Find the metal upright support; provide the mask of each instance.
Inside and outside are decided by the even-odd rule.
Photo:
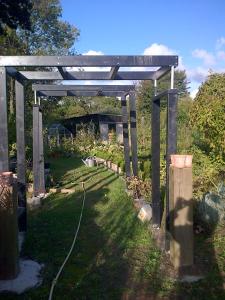
[[[136,116],[136,106],[135,91],[131,91],[129,94],[130,113],[130,127],[131,145],[132,164],[133,175],[135,176],[138,176],[138,160],[137,141],[137,135]]]
[[[22,83],[15,81],[16,108],[16,128],[17,150],[17,171],[18,193],[18,205],[21,212],[19,218],[19,231],[26,231],[27,226],[26,197],[26,169],[25,146],[25,127],[24,123],[25,121],[24,116],[25,118],[24,107],[24,87]]]
[[[177,150],[177,105],[178,97],[177,90],[173,90],[175,91],[172,93],[168,93],[167,102],[167,131],[166,152],[166,217],[167,230],[169,230],[169,210],[170,212],[169,203],[169,176],[170,156],[171,154],[175,154]]]
[[[157,80],[154,80],[154,96],[158,95],[157,94]]]
[[[39,194],[40,174],[40,167],[39,169],[40,164],[39,143],[39,106],[38,104],[34,104],[33,107],[33,192],[34,196],[38,196]]]
[[[7,109],[7,96],[6,75],[6,68],[4,67],[0,67],[0,172],[8,171],[9,169],[9,162],[8,141],[8,128]]]
[[[152,136],[151,140],[152,158],[151,157],[152,163],[152,220],[154,225],[158,227],[160,227],[161,219],[161,209],[160,188],[160,99],[157,99],[152,101]]]
[[[174,70],[175,72],[174,66],[171,66],[171,83],[170,88],[173,89],[174,89]]]
[[[122,96],[121,98],[122,114],[123,132],[123,137],[124,151],[125,169],[126,177],[130,177],[131,176],[130,159],[130,150],[129,139],[128,122],[128,118],[126,100],[126,96]]]
[[[43,111],[39,110],[39,172],[40,176],[39,180],[39,193],[45,193],[45,181],[44,164],[44,156],[43,139],[43,125],[42,116],[42,112]]]

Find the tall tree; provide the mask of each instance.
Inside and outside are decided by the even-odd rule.
[[[24,52],[27,54],[44,55],[48,54],[53,55],[65,55],[71,53],[71,47],[73,46],[79,35],[79,31],[76,27],[61,19],[62,15],[62,8],[59,0],[40,0],[38,1],[32,0],[33,6],[31,13],[31,31],[24,30],[20,30],[18,33],[19,38],[23,43],[25,40],[25,47]]]
[[[206,82],[202,84],[195,98],[191,112],[191,126],[197,130],[195,137],[195,143],[197,143],[199,147],[216,160],[225,163],[225,73],[221,74],[214,73],[209,76]]]
[[[3,0],[0,3],[0,8],[5,8],[0,10],[0,16],[11,16],[13,4],[14,6],[15,19],[13,16],[8,23],[1,17],[0,22],[4,31],[0,32],[0,55],[65,55],[73,53],[75,52],[71,49],[73,46],[79,35],[79,30],[74,26],[65,21],[62,20],[62,8],[59,0],[22,0],[11,1]],[[8,101],[10,129],[9,133],[10,143],[15,142],[15,135],[13,134],[15,125],[15,98],[14,83],[12,79],[8,80],[9,103]],[[33,95],[30,86],[26,90],[26,105],[27,121],[26,123],[30,129],[31,123],[31,105],[33,102]],[[22,7],[29,3],[31,5],[30,20],[28,17],[26,11],[22,12]],[[24,24],[21,13],[26,20]],[[57,101],[50,103],[53,107]],[[10,14],[5,10],[10,8]],[[18,10],[15,6],[18,5]],[[29,27],[28,24],[28,18],[29,20]]]
[[[7,26],[12,29],[16,29],[20,27],[24,29],[29,30],[31,25],[30,20],[30,16],[32,5],[32,4],[31,0],[1,0],[0,3],[0,34],[3,34],[4,31],[6,26]]]
[[[154,94],[154,89],[152,81],[141,81],[138,87],[138,94],[137,98],[138,102],[138,108],[140,112],[149,114],[151,110],[151,100]],[[175,72],[175,76],[174,80],[175,82],[174,86],[178,89],[178,93],[181,97],[188,96],[188,84],[186,76],[186,72],[182,70],[176,70]],[[162,78],[158,83],[157,91],[159,92],[168,89],[170,86],[170,74],[168,74]]]

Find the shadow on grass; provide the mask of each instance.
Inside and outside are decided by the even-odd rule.
[[[137,219],[130,200],[124,192],[124,183],[113,173],[100,169],[86,185],[86,201],[82,223],[75,248],[56,287],[54,299],[120,299],[132,289],[132,284],[140,279],[138,272],[147,256],[142,254],[143,249],[149,249],[149,235]],[[41,210],[32,212],[29,217],[28,235],[23,252],[24,256],[34,259],[46,265],[43,271],[43,284],[35,290],[28,291],[22,295],[11,298],[8,294],[4,299],[47,299],[51,283],[66,255],[72,241],[79,217],[83,194],[81,189],[68,196],[60,194],[50,195],[46,200]],[[140,265],[139,269],[133,272],[137,261]],[[85,175],[86,169],[82,169],[81,173]]]
[[[209,277],[195,284],[176,283],[167,277],[167,263],[160,252],[154,247],[147,225],[140,223],[136,216],[132,203],[124,191],[124,183],[115,174],[102,169],[88,170],[78,163],[76,181],[89,177],[91,170],[92,174],[90,180],[86,184],[86,201],[80,230],[74,250],[55,288],[54,299],[100,300],[109,299],[197,299],[224,299],[215,297],[222,294],[218,294],[217,287],[221,286],[221,281],[217,282],[217,275],[212,281],[209,294],[211,298],[207,297],[210,281]],[[43,271],[43,284],[35,290],[31,290],[20,296],[4,295],[3,300],[16,299],[31,300],[47,299],[51,283],[69,250],[78,221],[82,202],[83,193],[81,187],[76,192],[67,196],[60,194],[50,195],[40,210],[32,212],[29,216],[29,222],[28,235],[23,253],[27,257],[34,259],[46,265]],[[64,165],[64,169],[58,170],[58,175],[65,179],[64,175],[67,171],[65,162],[58,162],[57,166]],[[209,268],[215,268],[215,260]],[[212,254],[210,247],[206,250]],[[70,164],[67,169],[72,170]],[[213,287],[215,287],[215,292],[213,295]]]

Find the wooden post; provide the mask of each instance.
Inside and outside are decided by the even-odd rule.
[[[170,159],[170,155],[175,154],[177,150],[177,104],[178,98],[177,91],[175,90],[171,90],[175,92],[169,93],[168,92],[167,101],[167,122],[166,153],[166,229],[169,231],[170,222],[169,217],[170,211],[169,204],[170,206],[169,195],[169,175]],[[169,245],[165,247],[169,248]]]
[[[19,262],[18,239],[17,211],[17,184],[16,179],[13,179],[12,172],[4,172],[0,174],[0,279],[2,280],[15,279],[19,272]]]
[[[40,170],[39,165],[40,167],[39,160],[40,162],[39,145],[39,106],[38,104],[34,104],[33,107],[33,192],[34,196],[38,196],[39,194],[40,174]]]
[[[43,125],[42,116],[42,112],[39,107],[39,170],[40,174],[39,183],[39,193],[45,193],[45,176],[44,159],[44,155],[43,138]]]
[[[170,206],[170,231],[171,235],[170,244],[170,256],[174,267],[178,269],[185,266],[189,266],[193,265],[193,210],[192,187],[192,168],[178,168],[170,165],[169,174],[169,186],[170,194],[169,192]]]
[[[24,121],[25,123],[24,116],[25,118],[24,109],[24,86],[20,82],[16,81],[15,82],[16,107],[16,129],[17,151],[17,170],[18,192],[18,206],[20,207],[21,211],[18,222],[19,222],[19,231],[26,231],[27,227],[27,212],[26,207],[27,209],[26,198],[26,169],[25,146],[25,130]]]
[[[124,151],[125,169],[126,177],[130,177],[131,176],[130,159],[130,150],[129,139],[128,122],[128,118],[126,101],[126,97],[124,96],[122,97],[121,98],[122,113],[123,131],[123,137]]]
[[[137,135],[136,116],[136,106],[135,91],[131,91],[129,94],[130,112],[130,127],[131,145],[132,164],[133,175],[135,176],[138,176],[138,159],[137,140]]]
[[[0,172],[8,171],[9,169],[9,162],[8,141],[8,129],[7,110],[7,96],[6,75],[6,68],[4,67],[0,67]]]
[[[152,130],[151,145],[152,155],[151,159],[152,167],[152,221],[154,226],[160,227],[161,221],[161,208],[160,187],[160,99],[157,99],[152,101]]]

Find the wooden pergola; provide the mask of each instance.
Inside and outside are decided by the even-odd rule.
[[[132,165],[133,176],[138,176],[137,144],[136,116],[135,95],[135,85],[88,85],[90,86],[82,85],[59,85],[51,84],[53,85],[33,84],[32,88],[39,100],[37,105],[37,98],[33,107],[33,162],[34,184],[34,195],[37,195],[45,191],[44,176],[43,142],[42,131],[42,115],[40,103],[40,97],[47,97],[54,96],[52,97],[71,96],[92,96],[121,97],[121,105],[123,129],[124,156],[125,164],[125,172],[127,177],[131,177],[130,154],[131,149]],[[129,96],[130,117],[131,147],[129,141],[128,116],[126,96]]]
[[[174,87],[174,69],[178,64],[178,56],[85,56],[79,55],[75,56],[0,56],[0,172],[9,171],[8,134],[7,107],[7,74],[16,80],[15,81],[17,144],[17,172],[19,187],[19,200],[26,208],[25,153],[24,114],[25,105],[24,96],[24,82],[30,81],[39,85],[33,85],[33,89],[37,92],[38,96],[79,96],[83,95],[90,96],[102,95],[109,96],[120,96],[122,99],[123,131],[126,144],[129,139],[128,132],[128,117],[126,105],[126,97],[129,93],[130,102],[131,139],[133,174],[137,174],[136,108],[135,99],[135,91],[133,86],[105,85],[101,81],[112,80],[116,82],[119,80],[150,80],[154,81],[155,91],[155,95],[152,101],[152,194],[153,224],[160,227],[162,212],[160,194],[160,102],[162,98],[167,98],[167,147],[166,154],[167,176],[167,216],[169,209],[168,171],[170,160],[170,154],[176,153],[176,121],[177,91]],[[41,149],[41,143],[40,130],[36,131],[35,127],[38,123],[41,128],[42,123],[39,103],[36,102],[33,109],[34,139],[35,146],[38,142]],[[157,81],[170,71],[171,73],[171,83],[167,90],[160,94],[157,94]],[[80,85],[65,85],[64,80],[81,80],[84,82]],[[129,176],[128,165],[128,148],[124,144],[125,151],[126,173]],[[87,85],[85,81],[99,80],[100,85]],[[26,230],[26,217],[24,213],[22,228]],[[34,155],[34,165],[38,155]],[[57,80],[57,85],[53,83]],[[44,155],[39,152],[39,156]]]

